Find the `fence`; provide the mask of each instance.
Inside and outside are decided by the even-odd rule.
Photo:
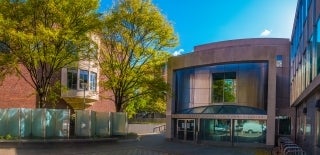
[[[76,111],[75,123],[74,128],[70,126],[70,111],[66,109],[33,109],[15,108],[10,109],[0,109],[0,139],[16,139],[39,138],[70,138],[70,131],[73,130],[76,137],[107,137],[115,135],[127,135],[127,117],[126,113],[121,113],[85,111]]]
[[[94,137],[92,136],[105,137],[119,135],[126,135],[127,133],[127,123],[128,125],[127,117],[126,113],[103,112],[85,111],[80,110],[76,110],[75,113],[76,113],[75,126],[75,135],[78,137]]]

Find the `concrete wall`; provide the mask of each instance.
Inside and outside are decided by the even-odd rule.
[[[159,133],[159,129],[157,129],[156,129],[154,133],[153,130],[154,132],[154,128],[165,125],[165,123],[162,123],[158,124],[128,124],[128,133],[146,134],[155,133]],[[163,132],[164,127],[161,127],[160,130]]]

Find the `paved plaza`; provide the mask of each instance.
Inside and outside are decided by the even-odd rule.
[[[138,139],[125,140],[111,141],[103,141],[95,142],[91,141],[75,142],[49,142],[43,143],[35,142],[13,143],[6,143],[0,144],[0,155],[69,155],[208,155],[267,155],[271,155],[271,151],[267,149],[263,149],[235,147],[220,147],[209,145],[203,145],[190,143],[170,142],[166,141],[164,135],[160,134],[154,134],[150,135],[145,135]]]

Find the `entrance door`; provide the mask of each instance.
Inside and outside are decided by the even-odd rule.
[[[178,119],[177,122],[177,138],[181,140],[193,141],[195,138],[195,120],[193,119]]]

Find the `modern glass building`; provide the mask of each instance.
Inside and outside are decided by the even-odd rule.
[[[246,39],[227,41],[203,45],[195,47],[195,52],[189,54],[171,58],[168,63],[168,81],[171,85],[173,94],[169,97],[167,107],[167,133],[166,137],[170,140],[188,141],[200,143],[209,143],[229,145],[267,145],[274,146],[276,137],[280,135],[293,136],[292,127],[294,110],[290,108],[289,99],[289,50],[290,44],[288,39],[284,39],[262,38],[263,39]]]
[[[290,80],[290,93],[291,91],[290,100],[291,106],[295,108],[297,118],[295,123],[296,125],[296,131],[295,141],[305,149],[308,154],[320,154],[320,86],[320,45],[320,1],[316,0],[298,0],[291,41],[290,64],[291,71]]]

